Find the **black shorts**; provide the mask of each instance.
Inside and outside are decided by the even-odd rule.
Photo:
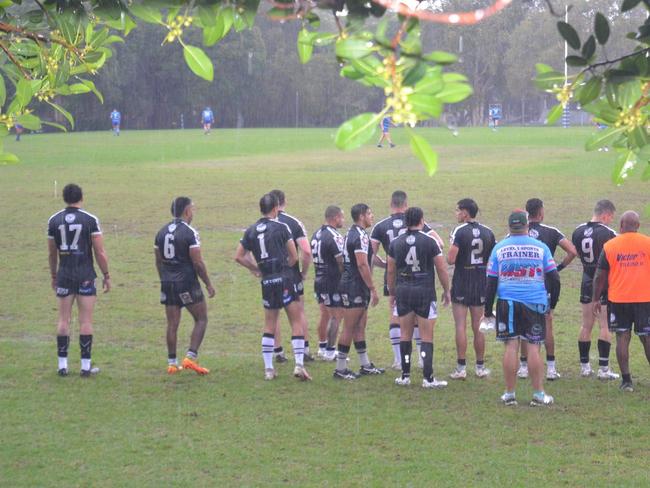
[[[547,291],[550,310],[554,310],[555,309],[559,300],[560,291],[561,289],[561,285],[559,281],[555,280],[546,280],[545,285]],[[552,293],[556,291],[558,293]],[[556,295],[555,297],[552,295]]]
[[[262,278],[261,282],[262,294],[262,301],[265,309],[275,310],[283,308],[295,301],[297,301],[299,296],[291,273],[286,275],[272,275]]]
[[[198,280],[190,280],[185,282],[161,282],[160,304],[167,306],[175,306],[182,307],[195,304],[200,303],[204,300],[204,296]]]
[[[479,270],[472,269],[472,270],[454,272],[451,290],[451,299],[453,303],[460,304],[466,306],[484,306],[486,298],[486,282],[485,269]]]
[[[95,279],[85,280],[76,280],[64,278],[57,278],[56,285],[56,297],[66,297],[71,295],[88,296],[96,296],[96,292]]]
[[[619,303],[609,302],[607,306],[608,318],[608,325],[611,332],[624,332],[631,331],[634,325],[634,331],[637,336],[646,336],[650,335],[650,302],[632,303]]]
[[[323,304],[329,308],[334,308],[341,307],[342,303],[340,294],[338,293],[323,293],[315,294],[316,299],[319,304]]]
[[[370,292],[365,283],[354,280],[355,281],[342,281],[339,286],[339,292],[343,308],[368,308],[370,300]]]
[[[541,344],[545,341],[546,330],[545,315],[547,307],[533,304],[529,306],[521,302],[498,299],[496,307],[496,318],[497,340],[502,341],[506,341],[518,338],[532,344]]]
[[[435,289],[411,286],[398,286],[396,290],[396,300],[397,316],[402,317],[414,311],[417,316],[426,318],[430,320],[437,318],[437,306]]]
[[[592,303],[593,289],[593,278],[589,277],[589,275],[583,273],[580,295],[580,303],[585,304]],[[603,306],[607,304],[607,293],[608,292],[604,291],[600,298],[600,302]]]

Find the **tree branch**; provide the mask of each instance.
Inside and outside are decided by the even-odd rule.
[[[3,42],[0,42],[0,49],[2,49],[8,57],[13,64],[18,68],[26,79],[30,80],[32,79],[30,74],[24,69],[15,57],[9,50]]]
[[[493,4],[486,8],[465,12],[443,13],[436,13],[424,11],[417,11],[408,4],[416,3],[416,0],[373,0],[371,1],[385,8],[392,10],[401,15],[408,17],[412,17],[431,22],[456,25],[474,25],[504,9],[512,3],[512,0],[495,0]]]

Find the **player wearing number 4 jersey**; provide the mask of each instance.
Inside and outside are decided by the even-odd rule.
[[[421,354],[423,361],[423,388],[444,388],[448,382],[436,380],[433,375],[433,333],[437,316],[437,309],[434,271],[437,273],[444,290],[443,303],[446,307],[450,304],[449,280],[441,249],[433,238],[422,231],[424,224],[422,209],[413,206],[406,211],[405,220],[408,231],[391,242],[388,253],[387,264],[387,283],[391,301],[395,305],[399,318],[401,335],[400,342],[402,375],[394,381],[397,385],[406,386],[410,384],[410,374],[412,351],[412,339],[413,327],[417,319],[422,339]]]
[[[190,226],[195,212],[194,204],[189,197],[178,197],[172,201],[171,210],[174,219],[163,227],[156,235],[154,244],[155,262],[161,283],[161,294],[160,301],[165,307],[167,322],[168,373],[173,374],[179,371],[177,360],[177,333],[181,317],[181,310],[184,306],[195,320],[188,351],[182,362],[182,368],[194,370],[200,376],[209,373],[208,369],[201,366],[197,363],[198,350],[202,342],[208,322],[207,308],[197,276],[205,283],[210,298],[214,297],[215,293],[201,255],[199,236],[195,229]]]
[[[603,249],[605,243],[616,236],[616,232],[608,226],[614,218],[615,210],[614,204],[608,200],[601,200],[596,203],[591,221],[578,226],[573,233],[572,240],[583,266],[583,271],[580,295],[580,302],[582,306],[582,324],[579,334],[578,342],[581,374],[584,378],[590,376],[593,372],[589,360],[589,355],[591,344],[591,336],[594,323],[597,319],[600,329],[598,341],[599,363],[598,378],[605,380],[618,378],[617,374],[613,373],[609,365],[609,359],[612,337],[607,325],[607,318],[604,313],[600,313],[596,316],[593,312],[594,307],[592,300],[594,276],[596,272],[599,257]],[[606,289],[600,298],[602,304],[607,303],[607,294]]]
[[[111,288],[111,284],[108,267],[108,259],[104,249],[101,229],[97,217],[82,210],[83,200],[82,188],[75,184],[67,184],[63,190],[63,198],[68,207],[53,215],[49,220],[47,233],[48,237],[49,265],[52,281],[52,287],[56,294],[58,303],[57,345],[58,355],[58,375],[68,376],[68,348],[70,340],[70,326],[73,302],[77,301],[80,329],[79,343],[81,350],[81,377],[87,377],[100,371],[91,366],[91,354],[93,335],[92,319],[96,296],[95,280],[96,275],[93,264],[93,254],[103,274],[103,289],[106,294]]]
[[[457,202],[456,217],[459,224],[450,235],[451,246],[447,256],[447,263],[454,266],[451,294],[452,306],[456,332],[457,366],[449,376],[453,379],[465,380],[466,376],[466,360],[467,338],[466,331],[468,310],[470,312],[473,340],[476,357],[475,375],[480,378],[487,377],[491,371],[484,366],[485,336],[478,330],[486,295],[486,266],[491,252],[495,244],[495,238],[492,230],[475,220],[479,209],[475,201],[469,198],[464,198]]]
[[[302,313],[292,267],[299,259],[290,229],[287,225],[276,220],[279,212],[279,200],[274,194],[268,193],[261,198],[259,204],[263,217],[246,230],[236,250],[235,259],[237,263],[245,267],[256,276],[261,277],[262,298],[265,314],[265,321],[262,339],[262,352],[265,368],[265,380],[273,380],[276,376],[273,361],[274,336],[280,309],[284,308],[292,330],[292,344],[295,362],[294,376],[303,380],[312,379],[304,367],[304,342]],[[251,254],[255,261],[250,259]]]

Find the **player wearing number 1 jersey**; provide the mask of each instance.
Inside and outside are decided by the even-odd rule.
[[[597,318],[593,313],[594,308],[592,303],[593,281],[599,258],[605,243],[616,236],[616,232],[608,226],[614,218],[615,210],[614,204],[608,200],[601,200],[596,203],[591,221],[578,226],[573,233],[572,240],[583,266],[583,271],[580,298],[582,306],[582,324],[579,335],[578,342],[581,371],[582,377],[589,377],[593,372],[589,360],[589,355],[591,344],[591,334],[595,320],[598,319],[600,330],[598,342],[599,362],[598,378],[605,380],[610,379],[615,379],[619,376],[612,372],[609,366],[609,357],[611,345],[611,334],[608,328],[605,313],[600,313]],[[607,296],[605,292],[600,298],[601,303],[607,304]]]
[[[456,216],[459,225],[451,232],[450,242],[451,246],[447,256],[447,262],[451,265],[455,265],[451,290],[452,310],[455,323],[455,333],[457,353],[457,365],[450,378],[464,380],[466,376],[466,360],[467,338],[466,331],[468,310],[470,312],[473,341],[476,358],[475,375],[480,378],[487,377],[491,371],[484,366],[485,336],[478,330],[486,295],[486,267],[491,252],[495,244],[495,238],[491,229],[475,221],[479,208],[475,201],[467,197],[457,201]]]
[[[108,259],[104,249],[102,233],[97,217],[82,210],[83,198],[82,188],[75,184],[67,184],[63,190],[63,198],[68,207],[53,215],[49,220],[47,233],[48,237],[49,265],[52,279],[52,287],[56,294],[58,303],[57,345],[58,355],[58,375],[68,376],[68,348],[70,340],[70,326],[73,304],[76,300],[79,312],[81,360],[81,376],[86,377],[99,371],[91,366],[91,354],[93,335],[92,319],[96,296],[95,280],[96,275],[93,264],[93,254],[103,274],[103,288],[105,293],[110,290],[111,284],[108,267]]]
[[[168,352],[168,374],[176,374],[179,370],[176,353],[177,333],[181,317],[181,311],[184,306],[194,318],[194,325],[188,350],[182,362],[182,368],[194,370],[199,376],[209,373],[208,369],[199,365],[197,361],[198,351],[203,339],[207,325],[207,308],[197,276],[205,283],[210,298],[214,297],[215,293],[201,255],[199,236],[196,230],[190,226],[196,209],[191,199],[187,197],[178,197],[172,201],[171,210],[174,219],[159,230],[154,241],[155,262],[161,283],[161,292],[160,301],[165,307],[167,323],[166,337]]]

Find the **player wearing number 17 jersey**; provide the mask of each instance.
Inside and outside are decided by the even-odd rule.
[[[582,377],[588,377],[593,373],[589,360],[589,355],[591,344],[591,334],[596,318],[593,313],[592,293],[593,289],[593,281],[599,258],[605,243],[616,236],[616,232],[607,226],[614,220],[615,205],[610,200],[601,200],[596,203],[591,221],[578,226],[573,233],[572,240],[583,266],[583,271],[580,298],[582,306],[582,324],[579,335],[578,342],[581,371]],[[608,328],[606,317],[604,313],[600,313],[598,319],[600,330],[598,342],[599,360],[598,378],[606,380],[619,377],[609,369],[609,356],[611,345],[611,334]],[[600,297],[601,303],[607,303],[606,293]]]
[[[475,219],[479,209],[475,201],[469,198],[464,198],[457,202],[456,217],[459,224],[451,234],[451,245],[447,258],[448,263],[455,266],[452,281],[451,295],[453,316],[455,323],[455,333],[457,353],[457,365],[450,378],[464,380],[466,376],[466,357],[467,341],[466,328],[468,311],[470,312],[471,324],[474,340],[474,347],[476,358],[475,375],[480,378],[487,377],[491,371],[484,366],[485,336],[478,330],[486,297],[486,266],[495,243],[495,237],[490,228],[479,223]]]
[[[198,233],[190,225],[193,219],[195,208],[191,199],[187,197],[178,197],[172,201],[171,210],[174,219],[160,229],[155,238],[154,244],[155,262],[161,283],[160,301],[165,307],[167,323],[168,374],[176,374],[179,370],[176,353],[177,335],[183,306],[189,311],[195,321],[189,348],[182,362],[183,368],[192,370],[201,375],[209,373],[208,369],[201,366],[197,363],[198,350],[202,342],[208,322],[207,308],[197,276],[205,283],[210,298],[214,297],[215,293],[202,258]]]

